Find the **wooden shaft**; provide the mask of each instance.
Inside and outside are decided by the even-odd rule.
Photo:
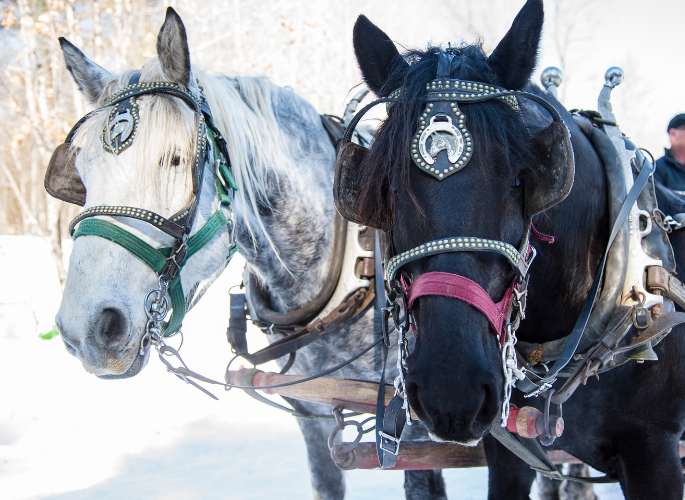
[[[371,414],[375,413],[378,384],[372,382],[326,378],[321,378],[295,385],[271,389],[260,389],[260,387],[297,381],[306,377],[294,375],[284,375],[252,369],[238,369],[226,371],[226,382],[233,385],[251,385],[269,394],[277,394],[299,400],[336,406],[341,406],[345,409]],[[475,447],[467,447],[450,443],[439,443],[430,441],[408,442],[403,441],[400,446],[400,451],[397,465],[390,470],[417,470],[478,467],[487,466],[482,443]],[[336,462],[342,470],[379,468],[375,443],[363,442],[350,453],[333,453]],[[553,463],[558,464],[568,463],[579,464],[580,460],[561,450],[551,450],[547,453]],[[386,406],[394,394],[393,386],[385,384],[385,402]],[[681,442],[679,450],[680,458],[685,457],[685,445]]]
[[[440,443],[430,441],[401,442],[397,466],[386,470],[424,470],[458,468],[483,467],[487,466],[485,454],[482,442],[475,447],[467,447],[456,444]],[[338,467],[344,470],[363,469],[379,469],[379,463],[375,443],[363,442],[352,451],[346,454],[333,454]],[[561,450],[548,450],[547,455],[554,464],[582,464],[581,460]],[[681,442],[679,448],[680,458],[685,457],[685,444]]]
[[[274,389],[259,389],[268,394],[277,394],[299,400],[335,406],[339,406],[352,411],[375,414],[378,389],[378,384],[373,382],[329,378],[323,377],[303,383]],[[226,374],[226,382],[233,385],[251,385],[258,389],[262,386],[275,385],[297,381],[307,377],[296,375],[284,375],[252,369],[242,368],[238,370],[229,370]],[[386,406],[394,394],[394,387],[386,383],[385,390],[385,402]]]
[[[424,442],[401,442],[400,451],[396,466],[387,470],[422,470],[456,468],[485,467],[487,464],[484,449],[482,443],[475,447],[467,447],[455,444],[426,441]],[[375,443],[362,442],[357,448],[345,456],[336,457],[336,461],[342,470],[363,469],[378,469],[379,465]],[[558,450],[552,450],[547,453],[554,464],[570,463],[577,464],[583,463],[580,460],[565,452]]]

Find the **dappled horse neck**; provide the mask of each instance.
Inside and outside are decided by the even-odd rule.
[[[329,195],[335,158],[332,144],[320,123],[320,117],[314,108],[292,91],[278,87],[264,78],[236,77],[220,77],[216,79],[200,74],[200,82],[204,87],[211,105],[216,102],[215,120],[228,136],[233,170],[240,189],[236,195],[235,207],[238,224],[236,228],[240,250],[263,285],[267,286],[277,307],[284,310],[301,305],[317,293],[330,256],[334,210],[333,202]]]

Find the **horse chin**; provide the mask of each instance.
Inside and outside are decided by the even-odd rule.
[[[110,374],[96,375],[98,378],[111,380],[131,378],[141,372],[142,370],[147,364],[149,360],[150,352],[150,348],[145,350],[144,355],[137,355],[129,368],[126,372],[119,374]]]
[[[428,432],[430,439],[436,442],[447,443],[455,443],[463,446],[470,447],[475,447],[482,441],[482,437],[475,439],[468,440],[464,441],[453,440],[449,439],[444,439],[437,435],[432,432]]]

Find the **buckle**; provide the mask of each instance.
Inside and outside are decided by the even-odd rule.
[[[392,454],[396,456],[399,454],[400,438],[393,436],[382,431],[379,431],[379,436],[381,437],[380,446],[381,450]],[[392,445],[392,448],[388,447]]]

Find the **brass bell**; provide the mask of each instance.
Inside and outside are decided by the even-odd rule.
[[[658,361],[658,357],[652,348],[651,343],[652,342],[648,342],[636,348],[625,353],[624,356],[625,358],[634,360],[638,363],[643,363],[645,360],[650,361]]]

